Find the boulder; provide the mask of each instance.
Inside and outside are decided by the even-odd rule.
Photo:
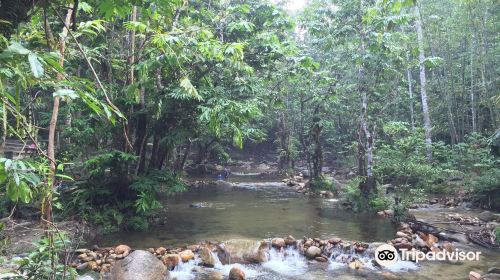
[[[343,241],[339,238],[333,237],[335,238],[331,238],[327,241],[330,243],[334,245],[335,245],[342,242]]]
[[[160,247],[156,249],[155,252],[156,254],[160,255],[164,255],[166,251],[166,248],[162,247]]]
[[[429,248],[432,248],[434,244],[438,242],[438,238],[435,236],[431,234],[428,234],[426,242]]]
[[[280,249],[286,246],[286,243],[284,239],[282,238],[274,238],[271,243],[272,245],[272,247]]]
[[[496,274],[500,274],[500,268],[494,267],[492,267],[488,269],[487,273]]]
[[[110,280],[161,280],[170,279],[168,270],[166,266],[152,254],[143,250],[136,250],[125,258],[116,262],[112,268],[110,274]]]
[[[218,251],[218,255],[219,259],[223,264],[236,263],[241,263],[245,264],[252,263],[261,263],[267,261],[267,256],[268,246],[266,242],[262,241],[243,239],[233,239],[225,242],[219,245]]]
[[[211,251],[208,247],[202,247],[200,253],[201,264],[204,266],[209,267],[214,267],[216,262],[216,260]]]
[[[292,236],[290,235],[286,237],[285,240],[285,244],[288,246],[295,246],[297,242],[295,238]]]
[[[321,256],[322,251],[321,250],[321,249],[315,246],[311,246],[307,249],[306,253],[306,257],[310,259],[313,259],[319,256]]]
[[[114,252],[114,253],[118,255],[122,254],[126,254],[125,253],[130,251],[132,249],[127,245],[117,245],[119,246],[115,247]]]
[[[479,219],[485,222],[489,222],[493,220],[495,217],[493,213],[489,211],[485,211],[481,212],[478,216]]]
[[[98,280],[99,278],[99,276],[97,275],[95,275],[91,273],[86,273],[86,274],[78,276],[76,279],[77,280]],[[93,273],[95,273],[94,271]]]
[[[351,269],[358,269],[362,268],[364,264],[359,260],[357,259],[349,263],[348,267]]]
[[[236,267],[233,267],[230,271],[228,280],[245,280],[246,278],[244,271]]]
[[[179,255],[181,259],[183,262],[187,262],[192,259],[194,259],[195,255],[194,254],[191,250],[185,250],[181,252],[180,251]]]
[[[472,271],[470,271],[469,274],[469,280],[479,280],[481,279],[481,275],[479,273]]]
[[[162,257],[162,261],[165,266],[168,266],[166,267],[171,270],[180,263],[180,259],[179,255],[175,254],[166,254]]]

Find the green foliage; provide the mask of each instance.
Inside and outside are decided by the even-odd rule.
[[[67,259],[65,254],[69,254],[69,249],[68,251],[70,241],[64,233],[60,233],[51,243],[48,238],[44,238],[35,244],[35,249],[26,256],[17,262],[20,266],[18,270],[19,276],[13,278],[16,279],[72,279],[76,278],[77,274],[75,269],[69,266],[69,263],[64,263]],[[53,260],[57,260],[54,263]]]
[[[498,168],[494,168],[487,171],[477,176],[473,177],[469,179],[470,190],[472,195],[473,202],[482,207],[486,208],[490,208],[498,210],[500,209],[500,171]]]
[[[314,180],[310,182],[310,187],[314,192],[318,192],[323,190],[327,191],[331,191],[332,193],[336,194],[339,192],[338,191],[334,185],[334,183],[330,180],[324,177],[318,177],[320,178],[315,178]]]

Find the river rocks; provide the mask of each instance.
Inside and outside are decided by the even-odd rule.
[[[428,234],[427,236],[427,240],[423,239],[426,241],[428,247],[431,248],[435,245],[434,244],[438,242],[438,238],[435,236],[431,234]]]
[[[178,254],[167,254],[162,257],[162,261],[165,266],[170,270],[171,270],[180,263],[180,258]]]
[[[377,216],[381,217],[382,218],[390,218],[394,216],[394,211],[389,209],[385,210],[377,212]]]
[[[321,249],[315,246],[310,246],[306,251],[306,257],[310,259],[314,259],[316,257],[320,256],[322,252]]]
[[[279,249],[280,249],[286,246],[286,243],[284,239],[282,238],[275,238],[271,240],[272,247]]]
[[[357,269],[355,270],[362,268],[364,265],[360,260],[356,259],[355,260],[349,263],[348,266],[351,269]]]
[[[452,252],[455,250],[454,246],[449,242],[448,241],[444,241],[442,245],[443,249],[451,253]]]
[[[489,222],[493,220],[495,217],[493,213],[489,211],[483,211],[485,212],[481,212],[478,216],[479,219],[485,222]]]
[[[469,274],[469,280],[480,280],[481,278],[481,274],[478,273],[473,271],[470,271]]]
[[[297,243],[296,239],[292,236],[290,235],[286,237],[285,240],[285,244],[288,246],[295,246]]]
[[[219,245],[218,256],[219,254],[219,259],[223,264],[236,263],[261,263],[267,261],[267,254],[268,246],[266,242],[260,241],[241,239],[233,239],[225,242]]]
[[[114,253],[118,255],[122,254],[126,254],[125,253],[130,251],[132,249],[129,246],[125,245],[118,245],[116,248],[115,246]]]
[[[86,273],[86,274],[78,276],[75,280],[98,280],[99,278],[99,277],[89,273]]]
[[[162,247],[160,247],[156,249],[155,252],[157,255],[164,255],[166,251],[166,248]]]
[[[500,268],[494,267],[492,267],[488,269],[487,273],[496,274],[500,274]]]
[[[329,191],[320,191],[320,196],[324,198],[333,198],[334,196],[333,192]]]
[[[245,280],[246,278],[244,271],[236,267],[233,267],[230,271],[228,280]]]
[[[334,245],[335,245],[342,242],[343,241],[339,238],[335,237],[333,238],[331,238],[327,241],[330,243]]]
[[[214,267],[216,262],[216,260],[212,253],[212,251],[207,247],[202,247],[200,251],[201,266],[202,265],[208,267]]]
[[[194,259],[195,255],[194,254],[191,250],[185,250],[181,252],[180,251],[179,255],[181,259],[183,262],[187,262],[192,259]]]
[[[152,254],[143,250],[136,250],[125,258],[116,262],[111,271],[110,278],[112,280],[162,280],[169,279],[169,273],[166,266]]]
[[[328,260],[329,259],[324,256],[317,256],[319,257],[315,257],[314,259],[319,262],[327,262]]]

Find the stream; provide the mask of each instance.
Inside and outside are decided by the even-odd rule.
[[[164,246],[185,246],[207,240],[219,242],[231,239],[269,239],[291,235],[297,238],[308,237],[330,238],[335,236],[345,240],[369,242],[384,242],[393,238],[397,229],[386,219],[382,219],[370,214],[359,214],[342,210],[337,199],[327,199],[299,194],[283,183],[271,182],[250,182],[246,176],[243,181],[232,179],[232,183],[220,181],[214,185],[204,185],[164,199],[166,225],[152,228],[143,232],[124,232],[103,236],[93,242],[101,246],[114,246],[118,244],[127,244],[135,248],[145,248]],[[176,279],[213,279],[210,273],[217,273],[227,276],[231,268],[235,266],[243,270],[248,279],[269,279],[273,280],[288,279],[416,279],[467,279],[470,270],[485,271],[490,267],[500,266],[500,252],[471,245],[457,245],[461,250],[482,251],[480,262],[469,261],[459,262],[423,262],[418,264],[399,261],[392,267],[381,270],[373,265],[368,255],[356,255],[364,264],[364,268],[357,270],[349,269],[347,265],[337,262],[332,255],[326,263],[309,261],[295,249],[289,247],[282,252],[271,248],[268,253],[268,261],[258,265],[249,265],[235,264],[223,265],[218,261],[214,268],[203,268],[203,273],[196,269],[199,258],[179,265],[170,274]],[[422,215],[430,215],[427,209]]]

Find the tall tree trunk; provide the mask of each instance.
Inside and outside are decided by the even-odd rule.
[[[317,106],[314,111],[313,120],[310,130],[310,136],[313,146],[311,158],[312,164],[312,169],[311,180],[318,179],[322,177],[323,158],[323,154],[321,141],[320,137],[321,135],[322,127],[320,124],[319,110],[319,106]]]
[[[410,66],[408,65],[407,70],[408,89],[409,95],[409,100],[410,118],[412,130],[413,132],[415,129],[414,112],[413,99],[412,82],[412,78]],[[410,61],[409,54],[407,54],[407,60],[408,64],[410,64]]]
[[[472,132],[476,132],[477,130],[476,116],[475,103],[474,82],[474,55],[473,57],[474,47],[472,39],[471,41],[470,62],[470,99],[471,105],[470,103],[471,110],[472,128]]]
[[[60,98],[56,96],[53,101],[53,108],[49,126],[48,145],[47,150],[50,163],[50,171],[48,191],[46,193],[42,203],[42,217],[44,228],[48,229],[53,221],[52,214],[52,194],[53,190],[56,186],[56,171],[57,171],[55,155],[55,138],[59,108]],[[67,36],[68,31],[64,26],[60,37],[59,46],[60,58],[59,63],[62,68],[64,65],[64,57],[66,44],[65,40]],[[69,26],[71,22],[72,8],[69,8],[65,20],[65,26]],[[57,77],[59,81],[64,79],[64,75],[58,72]]]
[[[361,111],[359,129],[358,135],[360,136],[358,140],[358,149],[362,149],[362,151],[358,150],[358,156],[362,155],[362,158],[358,158],[358,169],[361,170],[365,177],[363,181],[359,185],[362,195],[366,198],[373,192],[375,191],[375,179],[373,175],[373,138],[367,123],[368,113],[368,96],[367,92],[364,61],[365,57],[365,32],[362,17],[364,10],[364,5],[363,0],[360,0],[359,5],[358,17],[359,45],[359,53],[361,58],[361,62],[358,69],[358,90],[361,95]]]
[[[415,1],[415,23],[417,34],[418,45],[419,53],[419,63],[420,89],[421,95],[424,125],[426,149],[427,160],[430,164],[432,161],[432,142],[431,123],[428,105],[427,99],[426,86],[425,58],[422,24],[422,20],[418,3],[418,1]]]

